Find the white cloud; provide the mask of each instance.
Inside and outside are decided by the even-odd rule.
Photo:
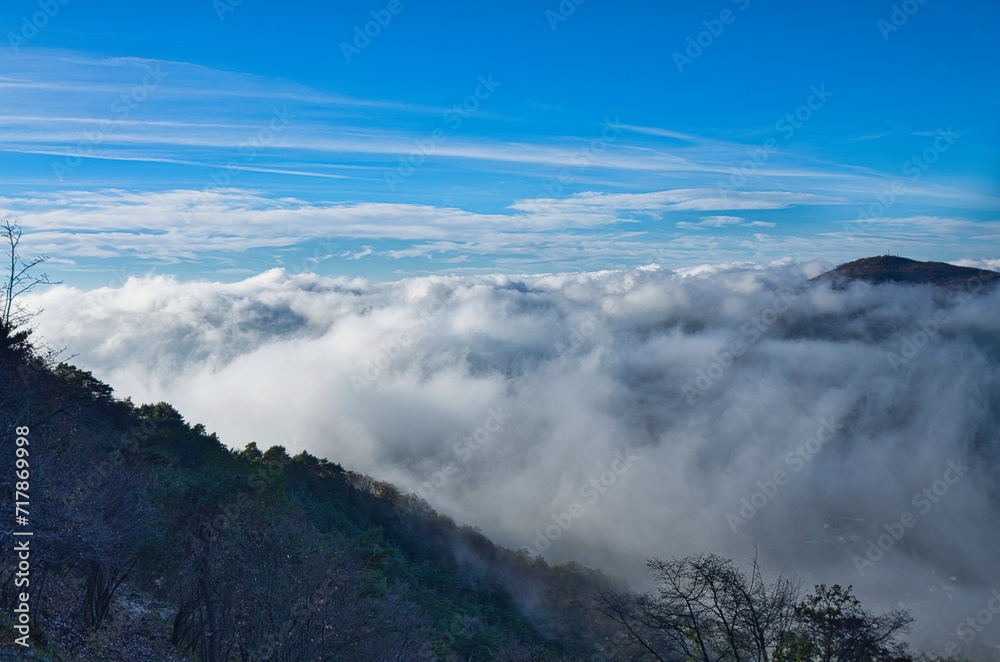
[[[314,269],[324,258],[367,251],[362,257],[387,260],[426,257],[453,273],[490,269],[529,271],[588,269],[653,262],[685,266],[704,262],[707,254],[713,261],[768,260],[790,255],[843,261],[888,250],[917,257],[935,258],[925,252],[928,243],[955,257],[971,254],[992,237],[1000,238],[1000,223],[943,217],[910,217],[844,224],[837,232],[820,232],[784,223],[781,232],[762,232],[778,224],[724,213],[702,216],[700,221],[672,220],[671,215],[692,210],[725,212],[734,207],[749,210],[781,209],[794,205],[831,205],[835,198],[780,191],[729,192],[723,199],[715,189],[676,189],[630,194],[581,193],[564,198],[519,199],[502,213],[473,212],[456,206],[376,202],[322,203],[291,197],[276,197],[260,191],[210,186],[201,190],[68,190],[17,197],[0,197],[0,216],[17,220],[25,229],[25,250],[52,255],[56,264],[74,264],[85,270],[123,269],[143,271],[150,266],[202,261],[227,269],[249,249],[272,249],[277,254],[269,264]],[[349,244],[333,250],[323,247],[333,240]]]
[[[559,199],[546,198],[531,200],[521,200],[511,205],[512,209],[533,213],[596,213],[609,210],[624,211],[703,211],[726,210],[782,209],[797,205],[827,205],[844,203],[842,198],[812,194],[783,191],[720,191],[714,188],[676,189],[645,193],[631,193],[613,194],[597,192],[585,192]]]
[[[31,197],[0,198],[0,215],[15,217],[31,232],[26,237],[35,249],[61,257],[111,258],[129,256],[165,261],[198,258],[200,254],[213,251],[238,252],[253,248],[294,246],[316,238],[338,237],[366,240],[387,239],[428,243],[390,251],[390,257],[403,257],[451,250],[475,254],[545,251],[550,247],[624,240],[628,235],[582,238],[565,232],[628,223],[630,211],[653,211],[692,207],[711,208],[714,192],[694,189],[630,195],[583,194],[565,199],[522,200],[510,206],[515,213],[495,214],[475,213],[452,207],[394,203],[318,204],[292,198],[273,198],[256,191],[211,187],[200,190],[138,191],[108,189],[96,191],[68,191]],[[745,204],[758,208],[786,206],[794,201],[819,204],[814,196],[781,195],[775,192],[739,195]],[[628,252],[661,250],[664,245],[632,246]],[[705,224],[725,223],[720,215]]]
[[[748,221],[742,217],[718,215],[714,216],[702,217],[701,221],[697,222],[690,222],[682,221],[675,224],[678,228],[684,229],[699,230],[707,228],[748,227],[767,227],[772,228],[777,226],[777,223],[762,221]]]
[[[999,374],[994,368],[1000,334],[1000,293],[954,301],[925,288],[857,285],[844,291],[804,285],[825,266],[785,261],[769,265],[708,266],[674,273],[661,268],[538,276],[424,277],[381,284],[271,271],[237,283],[183,283],[164,277],[131,279],[121,288],[84,292],[61,286],[40,295],[39,335],[78,354],[76,362],[140,402],[164,398],[231,444],[283,444],[294,452],[305,449],[412,490],[421,488],[445,462],[453,462],[459,471],[429,495],[432,504],[513,547],[531,544],[574,501],[585,503],[584,514],[552,545],[550,558],[573,558],[641,578],[643,558],[712,551],[745,559],[757,543],[771,566],[806,572],[808,581],[851,583],[873,605],[890,606],[900,599],[915,602],[922,634],[974,603],[981,581],[997,576],[996,477],[984,468],[996,466]],[[948,460],[967,459],[971,471],[872,571],[859,578],[852,557],[909,509],[912,495],[939,478]],[[725,519],[778,471],[786,470],[792,479],[735,535]],[[786,459],[832,418],[843,428],[796,473]],[[620,450],[640,458],[591,504],[581,489],[608,471]],[[925,342],[917,335],[942,305],[948,320]],[[493,409],[508,417],[494,435],[475,433]],[[689,403],[684,393],[707,379],[704,393]],[[953,599],[943,604],[928,588],[950,590]],[[736,341],[744,346],[738,359],[725,356]],[[896,371],[888,352],[908,356]]]
[[[62,254],[111,256],[133,254],[165,259],[192,257],[203,251],[224,250],[234,252],[262,246],[288,246],[319,237],[389,238],[403,240],[469,237],[487,230],[510,229],[510,216],[471,213],[458,209],[405,204],[365,203],[334,205],[311,204],[301,200],[269,198],[255,192],[230,189],[209,188],[201,191],[185,190],[150,192],[107,190],[96,192],[72,191],[32,198],[0,198],[0,214],[15,216],[31,231],[30,240],[39,250]]]
[[[1000,272],[1000,258],[992,258],[990,259],[975,260],[969,259],[958,260],[951,262],[955,265],[988,270]]]

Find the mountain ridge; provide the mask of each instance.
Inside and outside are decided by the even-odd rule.
[[[858,280],[878,284],[882,283],[931,284],[946,286],[967,285],[977,278],[982,283],[995,284],[1000,281],[1000,273],[988,270],[958,266],[942,262],[920,261],[893,255],[883,255],[858,259],[845,263],[810,280],[813,281],[834,281],[838,284]]]

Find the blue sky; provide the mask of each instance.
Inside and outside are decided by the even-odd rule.
[[[100,286],[149,272],[230,281],[274,267],[385,280],[426,273],[541,272],[610,269],[657,262],[672,268],[706,263],[821,258],[836,262],[889,251],[922,259],[994,265],[1000,243],[1000,46],[1000,4],[984,1],[766,3],[755,0],[703,2],[518,2],[457,6],[420,0],[277,3],[269,0],[226,0],[166,3],[38,0],[3,4],[0,22],[0,214],[25,226],[25,253],[47,252],[51,274],[77,286]]]

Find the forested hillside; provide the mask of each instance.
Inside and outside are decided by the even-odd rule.
[[[608,625],[592,607],[594,591],[623,586],[597,572],[574,564],[555,564],[495,545],[475,528],[456,525],[417,497],[304,452],[291,458],[277,440],[263,452],[253,442],[237,453],[199,425],[191,425],[167,403],[140,406],[115,397],[111,388],[71,365],[46,363],[22,336],[7,334],[0,363],[3,475],[3,513],[14,513],[16,437],[26,438],[30,461],[30,642],[39,659],[353,660],[458,660],[585,659],[597,652]],[[17,555],[5,552],[0,597],[3,648],[18,650],[12,613],[22,588],[14,587]],[[3,549],[13,549],[11,531],[4,529]]]

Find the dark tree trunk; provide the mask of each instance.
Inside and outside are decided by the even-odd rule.
[[[206,618],[206,662],[220,662],[220,635],[218,622],[217,603],[207,577],[207,563],[204,563],[200,584],[204,599]]]

